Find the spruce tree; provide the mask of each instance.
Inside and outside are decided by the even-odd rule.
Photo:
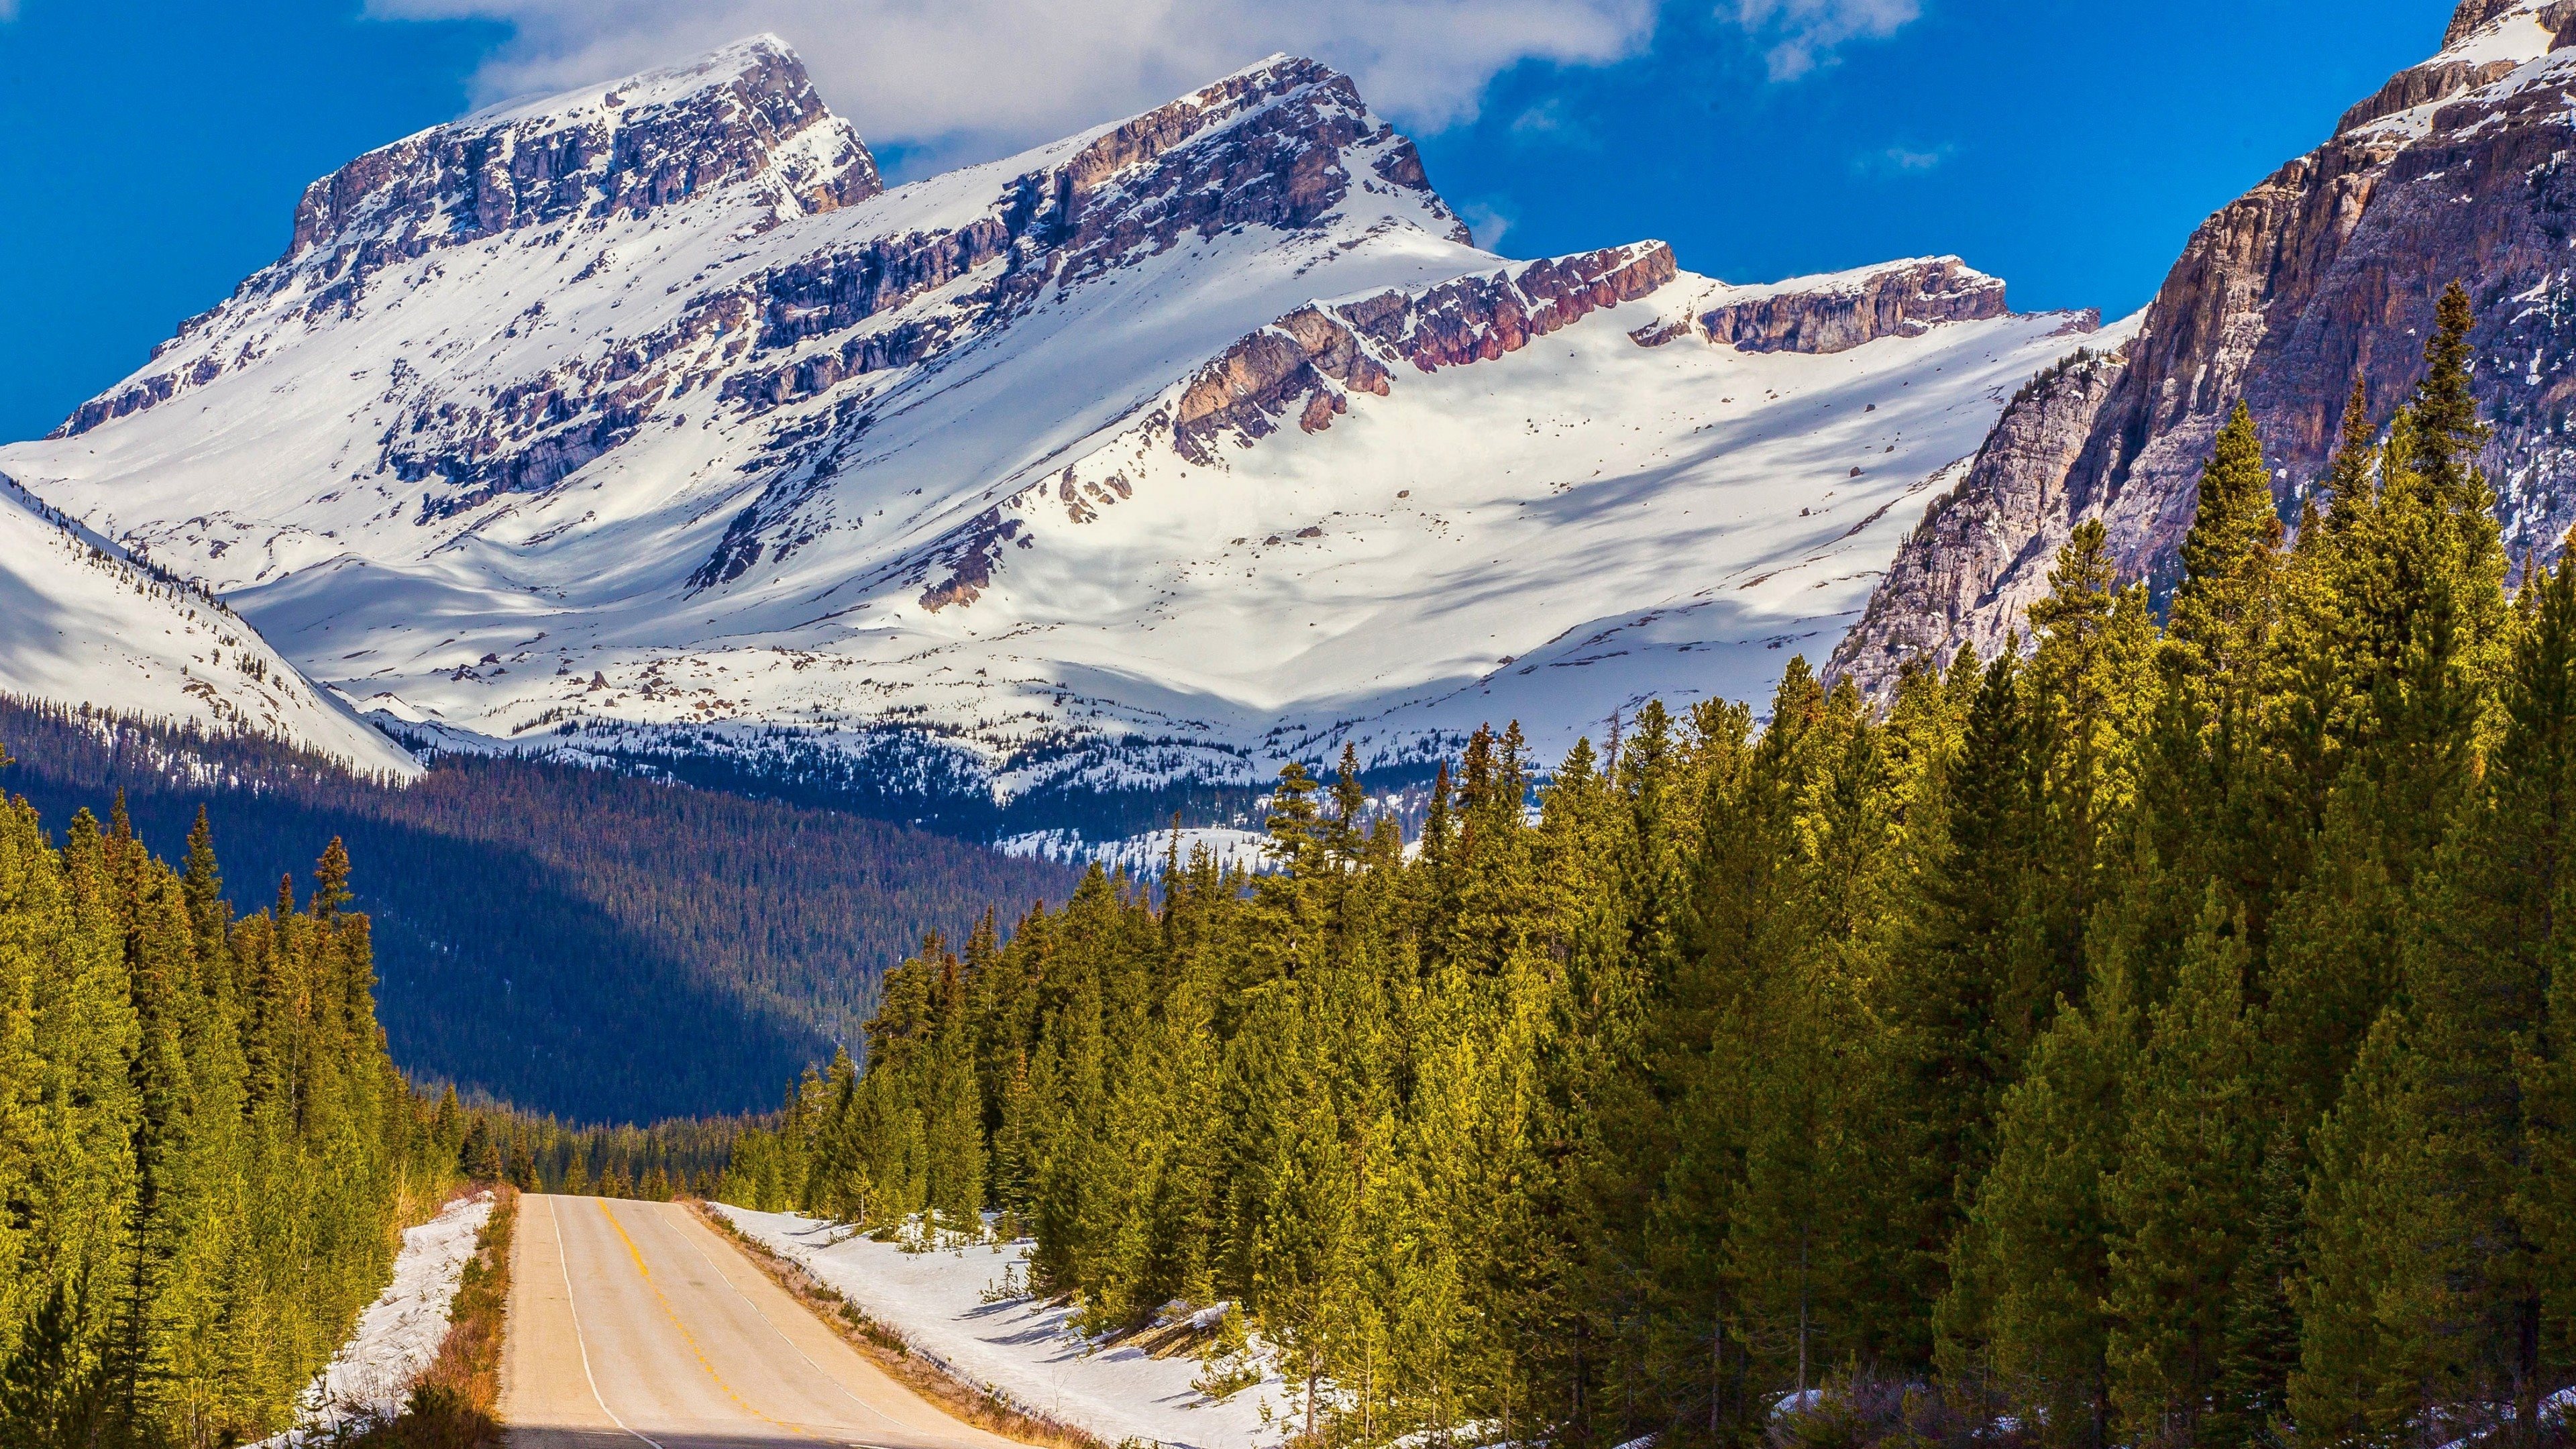
[[[2429,493],[2451,510],[2483,509],[2489,503],[2483,478],[2477,472],[2476,459],[2491,435],[2480,419],[2472,388],[2475,355],[2468,339],[2475,325],[2474,309],[2464,285],[2454,280],[2437,303],[2435,330],[2425,349],[2425,373],[2414,395],[2411,409],[2417,446],[2413,463]]]
[[[2169,649],[2186,677],[2248,679],[2268,625],[2268,564],[2283,534],[2259,437],[2249,407],[2240,400],[2217,436],[2212,457],[2200,477],[2193,525],[2179,548],[2185,578],[2173,597],[2168,631]]]
[[[2196,1437],[2220,1449],[2283,1449],[2294,1437],[2287,1396],[2289,1377],[2297,1365],[2300,1341],[2294,1298],[2304,1244],[2302,1157],[2296,1135],[2276,1122],[2265,1145],[2255,1180],[2253,1213],[2243,1226],[2245,1248],[2229,1286],[2214,1362],[2214,1387]]]
[[[2306,1209],[2312,1243],[2296,1297],[2301,1327],[2301,1362],[2289,1380],[2288,1401],[2302,1441],[2363,1445],[2393,1442],[2419,1420],[2446,1375],[2441,1345],[2432,1332],[2446,1307],[2445,1264],[2430,1250],[2448,1236],[2422,1104],[2424,1061],[2407,1043],[2407,1021],[2393,1007],[2376,1022],[2363,1042],[2342,1099],[2316,1134],[2314,1175]]]

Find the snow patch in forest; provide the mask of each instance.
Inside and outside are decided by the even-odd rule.
[[[1134,1439],[1157,1441],[1169,1449],[1263,1449],[1284,1443],[1295,1423],[1277,1377],[1213,1403],[1193,1385],[1202,1368],[1193,1357],[1156,1358],[1132,1346],[1105,1344],[1074,1329],[1070,1304],[1023,1295],[987,1301],[1007,1285],[1025,1282],[1031,1240],[920,1251],[854,1234],[847,1227],[792,1213],[768,1213],[715,1204],[745,1235],[798,1264],[953,1374],[999,1391],[1024,1408],[1076,1426],[1111,1444]]]
[[[261,1442],[255,1449],[286,1449],[333,1440],[364,1421],[390,1419],[402,1410],[413,1384],[434,1360],[449,1326],[452,1303],[495,1201],[489,1191],[449,1202],[434,1219],[405,1231],[388,1287],[360,1316],[348,1342],[307,1388],[298,1403],[298,1427]]]
[[[1073,865],[1099,864],[1111,870],[1123,869],[1134,877],[1159,877],[1174,846],[1174,832],[1168,830],[1105,840],[1088,840],[1078,828],[1028,832],[996,840],[993,848],[1007,856]],[[1270,868],[1269,837],[1265,832],[1228,827],[1200,827],[1180,829],[1177,854],[1185,868],[1202,845],[1210,852],[1219,868],[1260,872]]]

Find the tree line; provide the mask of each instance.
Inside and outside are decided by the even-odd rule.
[[[1301,1429],[1328,1443],[1374,1443],[1425,1430],[1574,1443],[1795,1441],[2237,1446],[2564,1437],[2548,1395],[2576,1379],[2576,1013],[2576,860],[2576,567],[2507,559],[2480,470],[2467,296],[2451,290],[2416,389],[2383,421],[2356,387],[2339,451],[2286,528],[2251,415],[2240,405],[2219,435],[2162,618],[2143,584],[2120,586],[2101,524],[2077,527],[2012,648],[1913,663],[1883,710],[1793,661],[1762,723],[1741,704],[1643,710],[1600,749],[1581,742],[1537,788],[1517,729],[1481,732],[1440,782],[1418,843],[1369,818],[1353,756],[1328,783],[1286,770],[1269,820],[1278,872],[1251,879],[1176,860],[1159,899],[1095,870],[1064,906],[926,948],[887,978],[860,1069],[846,1054],[796,1084],[777,1123],[743,1136],[720,1190],[731,1202],[974,1231],[987,1210],[1034,1234],[1032,1286],[1075,1297],[1095,1329],[1143,1324],[1174,1302],[1236,1305],[1211,1354],[1258,1334],[1300,1390]]]
[[[523,1191],[666,1201],[685,1196],[713,1196],[739,1134],[761,1118],[666,1119],[647,1126],[577,1125],[486,1100],[460,1108],[452,1086],[443,1095],[439,1112],[463,1121],[457,1149],[458,1171],[475,1181],[506,1182]]]
[[[426,1216],[450,1186],[462,1126],[412,1094],[388,1058],[374,1012],[369,922],[347,908],[349,857],[334,839],[300,903],[292,877],[279,881],[273,906],[236,917],[202,815],[176,868],[137,841],[121,797],[107,824],[82,809],[55,844],[23,797],[0,801],[0,1442],[32,1449],[210,1446],[240,1442],[284,1426],[297,1396],[387,1280],[399,1224]]]
[[[643,1121],[768,1107],[780,1079],[857,1032],[873,1006],[879,978],[931,929],[961,934],[989,902],[1064,896],[1078,877],[1070,869],[887,823],[562,764],[447,756],[410,784],[353,776],[327,759],[255,736],[228,736],[0,698],[0,733],[20,759],[9,781],[55,820],[122,789],[141,837],[174,852],[202,808],[247,881],[301,868],[314,842],[338,836],[368,867],[352,888],[374,925],[382,1017],[395,1055],[414,1074],[531,1110],[591,1122]],[[260,886],[237,903],[257,908]]]

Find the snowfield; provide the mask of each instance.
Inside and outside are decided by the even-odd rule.
[[[994,797],[1268,781],[1287,759],[1409,767],[1451,753],[1477,724],[1519,718],[1542,762],[1646,699],[1764,698],[1793,652],[1820,660],[1858,617],[1887,561],[2025,380],[2078,346],[2114,343],[2068,313],[1932,322],[1834,353],[1740,351],[1695,328],[1709,308],[1809,295],[1852,305],[1888,267],[1742,288],[1679,271],[1656,242],[1560,260],[1626,269],[1564,308],[1519,288],[1535,267],[1476,249],[1403,138],[1326,68],[1277,56],[1140,118],[890,191],[782,45],[764,37],[682,68],[473,116],[382,150],[310,192],[295,247],[51,438],[0,448],[0,465],[55,505],[228,597],[286,654],[370,713],[524,749],[774,757],[789,736],[859,757],[899,733],[933,769]],[[534,149],[582,161],[502,223],[436,158]],[[683,111],[697,156],[749,157],[747,169],[647,203],[607,159],[656,145]],[[1387,317],[1413,319],[1298,370],[1275,360],[1301,319]]]
[[[262,1441],[261,1449],[327,1444],[339,1434],[366,1421],[391,1419],[403,1409],[412,1386],[434,1360],[449,1327],[451,1305],[495,1201],[489,1191],[449,1202],[434,1219],[405,1231],[389,1286],[360,1317],[349,1340],[298,1401],[298,1428]]]
[[[409,776],[419,771],[411,757],[357,717],[345,704],[301,675],[249,625],[215,600],[139,566],[114,544],[54,516],[0,474],[0,693],[68,707],[94,707],[169,723],[196,725],[215,735],[252,731],[337,758],[360,770]]]
[[[1273,1449],[1295,1426],[1283,1385],[1275,1377],[1214,1403],[1192,1386],[1201,1368],[1193,1357],[1155,1358],[1133,1348],[1097,1344],[1067,1326],[1070,1309],[1023,1296],[987,1301],[1009,1279],[1023,1282],[1029,1242],[912,1252],[799,1214],[758,1212],[711,1203],[749,1237],[790,1259],[961,1378],[993,1388],[1018,1405],[1085,1430],[1108,1444],[1141,1438],[1182,1449]]]

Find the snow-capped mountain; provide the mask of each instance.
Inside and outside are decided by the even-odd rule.
[[[1277,56],[1155,110],[1018,156],[890,190],[783,44],[762,36],[676,69],[485,112],[367,154],[307,190],[288,251],[47,439],[0,449],[0,466],[57,505],[227,596],[290,656],[367,707],[463,747],[531,746],[833,775],[874,796],[1023,799],[1266,781],[1285,758],[1327,758],[1349,740],[1377,767],[1425,762],[1482,721],[1520,718],[1543,758],[1641,699],[1763,694],[1791,653],[1830,651],[1932,496],[1954,479],[2018,386],[2087,338],[2090,316],[2009,314],[2000,283],[1945,257],[1755,288],[1685,274],[1660,242],[1519,263],[1484,252],[1428,183],[1412,143],[1369,111],[1348,79],[1311,61]]]
[[[219,602],[126,555],[118,546],[62,519],[0,477],[0,682],[0,695],[68,707],[91,706],[172,723],[196,725],[212,733],[256,732],[332,756],[361,771],[411,774],[418,768],[410,757],[301,675],[249,626]]]

